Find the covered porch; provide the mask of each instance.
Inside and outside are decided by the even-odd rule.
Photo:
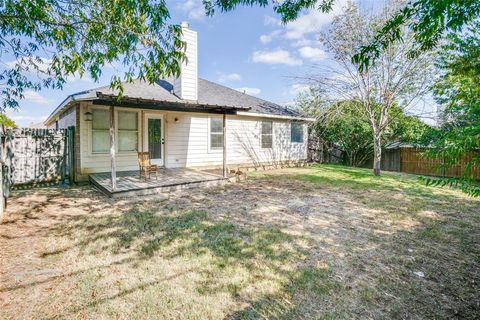
[[[110,168],[109,172],[90,173],[89,180],[92,184],[109,197],[123,197],[139,195],[146,195],[166,192],[201,186],[207,186],[223,184],[230,178],[228,174],[227,163],[226,122],[227,115],[235,114],[239,110],[248,110],[249,108],[230,107],[205,105],[193,103],[166,103],[162,101],[141,99],[132,99],[124,96],[120,101],[115,95],[105,95],[97,93],[97,99],[93,101],[94,105],[103,107],[109,114],[109,142]],[[165,145],[165,119],[163,115],[152,116],[152,111],[171,111],[179,112],[193,112],[220,115],[223,119],[221,129],[222,143],[222,168],[214,173],[208,171],[183,168],[168,168],[165,163],[165,158],[168,151]],[[119,135],[118,118],[115,110],[119,108],[138,109],[138,120],[130,121],[130,123],[139,123],[138,127],[127,128],[132,132],[137,134],[138,146],[133,150],[137,151],[139,158],[141,154],[147,154],[150,165],[158,168],[158,179],[155,174],[149,175],[148,179],[143,178],[138,170],[123,171],[117,171],[117,159]]]
[[[126,197],[142,195],[149,195],[181,190],[196,187],[216,186],[226,183],[230,178],[224,177],[221,170],[213,171],[204,171],[185,168],[181,168],[171,169],[161,168],[159,174],[158,179],[153,175],[148,179],[145,180],[140,174],[138,170],[132,171],[124,171],[116,172],[116,186],[112,189],[111,176],[111,172],[90,174],[89,179],[92,184],[103,193],[110,197]]]

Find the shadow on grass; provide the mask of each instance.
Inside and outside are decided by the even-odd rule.
[[[284,232],[276,226],[256,228],[247,226],[240,226],[223,219],[218,220],[214,219],[205,211],[190,211],[183,213],[176,213],[172,215],[164,215],[160,212],[133,208],[119,217],[117,221],[108,221],[107,225],[117,231],[105,235],[116,239],[116,245],[113,247],[114,251],[129,248],[133,246],[141,258],[147,258],[159,251],[170,247],[174,249],[169,251],[170,256],[181,255],[200,255],[209,253],[215,257],[220,265],[235,263],[249,264],[252,260],[260,257],[268,261],[281,261],[285,259],[297,259],[305,253],[297,242],[306,238],[302,236],[293,236]],[[91,234],[96,238],[95,231]]]
[[[226,317],[226,319],[338,319],[338,314],[331,312],[319,312],[322,308],[318,308],[317,304],[322,302],[324,299],[333,297],[340,291],[344,289],[342,284],[334,278],[332,270],[328,267],[302,266],[288,274],[288,278],[282,289],[278,293],[265,296],[257,300],[252,302],[244,309],[234,312]]]
[[[255,319],[264,318],[280,319],[393,318],[423,318],[474,317],[478,314],[476,301],[479,279],[479,251],[478,216],[472,216],[472,211],[450,210],[458,204],[450,204],[448,215],[438,210],[438,219],[432,219],[408,230],[382,234],[375,238],[375,242],[367,242],[356,230],[371,230],[375,227],[382,227],[380,215],[376,220],[361,219],[354,225],[340,215],[323,229],[305,220],[305,231],[310,227],[328,241],[319,241],[287,232],[290,221],[275,225],[260,216],[247,224],[225,218],[218,218],[204,210],[176,211],[167,209],[169,204],[149,202],[111,214],[94,213],[73,218],[58,215],[61,223],[46,231],[54,235],[71,237],[73,243],[71,247],[45,253],[44,257],[59,254],[73,248],[80,249],[80,255],[95,255],[94,250],[106,250],[125,259],[117,262],[127,265],[129,273],[142,272],[134,265],[159,256],[166,260],[178,256],[194,259],[200,256],[208,258],[206,268],[194,268],[192,272],[198,273],[200,281],[192,282],[200,295],[214,295],[220,291],[229,293],[244,309],[233,311],[226,317],[233,319]],[[304,186],[287,175],[287,179],[272,183],[267,178],[251,190],[241,184],[223,194],[225,206],[222,211],[240,207],[242,203],[232,193],[239,192],[260,197],[275,197],[270,187],[278,193],[288,197],[296,187],[301,191]],[[126,296],[173,279],[168,277],[139,283],[95,299],[91,298],[90,291],[86,291],[88,299],[74,307],[72,312],[94,308],[111,300],[121,300]],[[369,191],[368,183],[372,177],[368,171],[356,173],[357,179],[348,176],[353,168],[323,167],[313,168],[310,176],[320,176],[334,183],[340,179],[344,184],[366,182],[358,187]],[[255,295],[251,300],[243,300],[243,290],[258,290],[255,284],[268,276],[274,277],[280,283],[267,293]],[[239,282],[227,277],[223,269],[235,270],[239,266],[245,267],[249,275]],[[392,182],[404,184],[415,195],[415,180]],[[388,192],[382,201],[397,204],[404,200],[387,199],[393,192]],[[314,214],[331,218],[318,207]],[[350,224],[356,231],[345,232],[345,224]],[[380,177],[381,183],[390,183],[390,177]],[[425,278],[415,276],[416,271],[423,271]],[[171,277],[183,277],[184,273],[179,271]],[[86,270],[80,270],[71,275],[83,274]],[[331,177],[321,176],[330,170]],[[189,203],[189,208],[195,208],[195,203]],[[323,260],[329,260],[330,265],[323,264]],[[345,187],[342,192],[351,192]],[[313,245],[304,245],[314,240]],[[265,269],[271,273],[261,273]]]

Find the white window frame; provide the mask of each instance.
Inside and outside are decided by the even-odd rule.
[[[139,147],[140,147],[139,142],[139,116],[138,111],[134,111],[122,109],[115,111],[115,115],[116,125],[115,127],[116,131],[116,148],[117,152],[123,154],[134,153],[138,153]],[[120,150],[119,147],[119,134],[121,131],[128,132],[136,132],[137,144],[137,149],[135,150]],[[137,122],[137,129],[135,130],[123,129],[119,129],[119,113],[134,113],[136,114]]]
[[[273,149],[274,143],[274,133],[273,135],[274,129],[274,122],[271,120],[262,120],[260,123],[260,148],[263,150]],[[263,136],[266,135],[270,135],[271,137],[271,146],[269,147],[263,147]],[[263,123],[265,122],[270,122],[271,124],[271,133],[269,134],[264,134],[263,131]]]
[[[299,122],[291,122],[290,125],[290,140],[292,144],[303,144],[305,141],[305,136],[304,127],[303,123]],[[293,141],[292,138],[293,137],[292,134],[293,133],[292,129],[293,125],[300,125],[301,127],[302,137],[302,141]]]
[[[140,111],[130,108],[114,108],[115,133],[115,152],[119,155],[136,155],[138,151],[123,151],[119,152],[118,143],[118,112],[137,112],[137,149],[141,148],[140,147],[140,138],[139,134],[141,126],[140,119]],[[106,152],[93,152],[93,121],[89,121],[87,128],[88,144],[88,148],[89,156],[96,157],[103,157],[111,152],[109,150]],[[109,111],[109,107],[104,106],[100,105],[91,105],[85,110],[93,113],[93,110],[97,109],[102,110]],[[83,117],[81,120],[83,121]]]
[[[213,152],[222,151],[223,149],[223,117],[209,117],[208,120],[208,150],[209,152]],[[222,136],[222,146],[220,147],[212,147],[211,144],[211,140],[212,130],[211,132],[212,124],[211,126],[212,119],[220,120],[222,124],[222,130],[219,132],[214,132],[213,134],[219,135]]]
[[[95,110],[100,110],[107,111],[108,113],[108,109],[104,107],[92,107],[89,112],[92,112],[92,121],[89,122],[89,134],[90,154],[95,155],[104,155],[109,153],[110,151],[109,150],[105,151],[94,151],[93,149],[93,145],[94,131],[106,131],[109,133],[110,128],[104,129],[94,129],[93,126],[93,114]],[[109,121],[108,126],[109,127],[110,126],[110,122]]]

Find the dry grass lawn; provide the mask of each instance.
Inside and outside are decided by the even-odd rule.
[[[321,165],[307,168],[287,169],[252,174],[247,181],[218,188],[189,191],[164,197],[147,197],[125,200],[109,200],[88,187],[40,189],[18,192],[11,199],[7,217],[0,228],[0,319],[275,319],[404,318],[480,318],[480,199],[469,198],[457,190],[426,187],[415,176],[387,173],[378,179],[370,175],[370,170]]]

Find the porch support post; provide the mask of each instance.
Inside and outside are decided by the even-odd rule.
[[[228,177],[227,166],[227,147],[226,140],[227,142],[226,129],[226,113],[224,113],[223,116],[223,124],[222,122],[223,130],[223,177],[226,178]]]
[[[111,169],[111,179],[112,191],[116,191],[116,160],[115,139],[115,124],[114,111],[114,107],[110,105],[110,131],[109,129],[110,137],[110,147]]]
[[[141,147],[140,149],[143,154],[144,151],[144,112],[145,111],[141,110]]]

